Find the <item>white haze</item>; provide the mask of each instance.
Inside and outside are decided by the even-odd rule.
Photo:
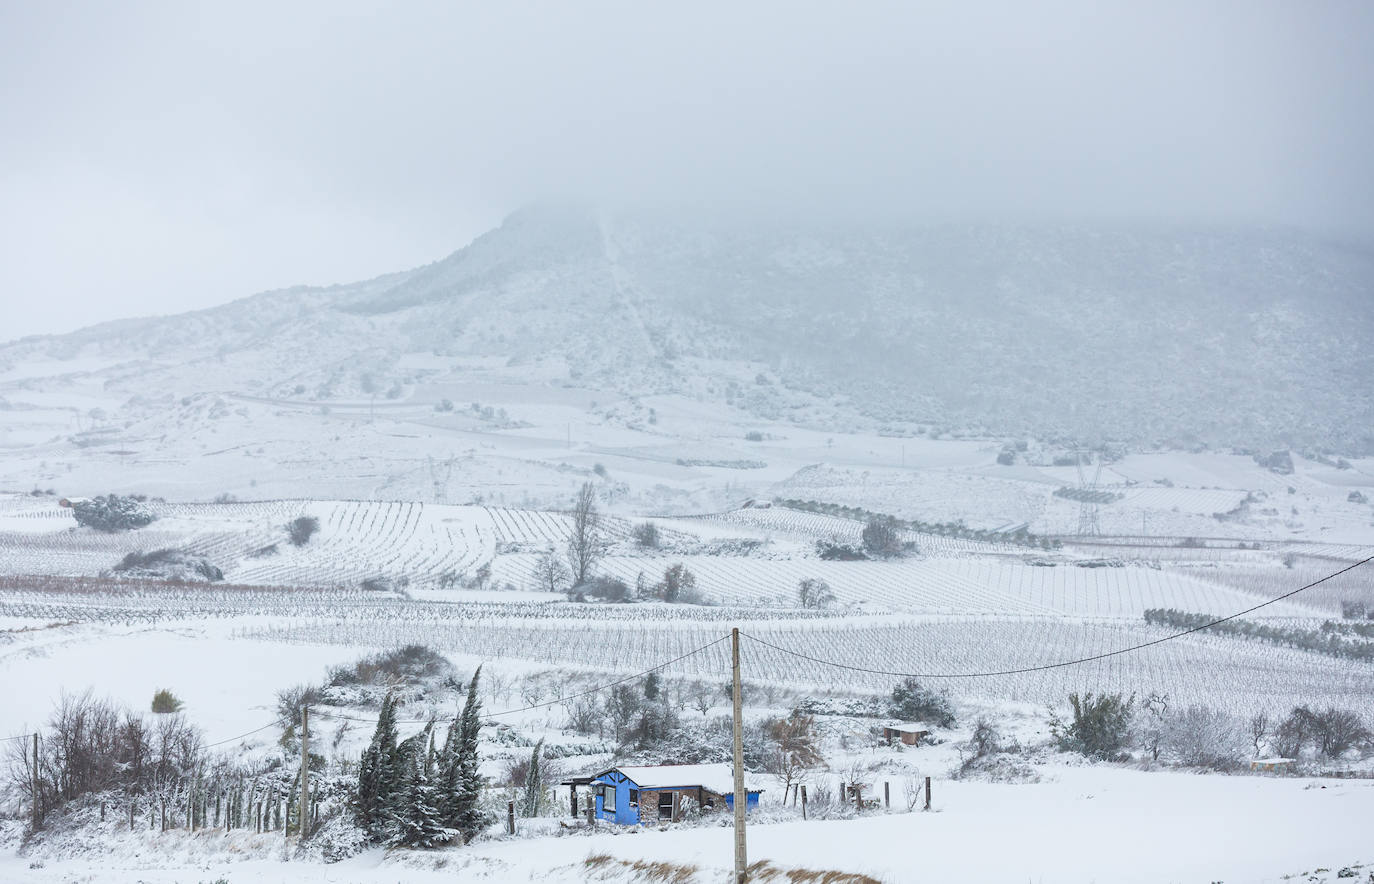
[[[1374,229],[1371,116],[1374,99],[1374,6],[1361,3],[1272,3],[690,4],[670,12],[655,4],[5,4],[0,19],[0,339],[69,329],[99,320],[201,307],[270,287],[350,281],[431,261],[459,247],[523,203],[547,197],[695,205],[726,214],[768,209],[836,216],[1140,219],[1294,227],[1365,241]]]

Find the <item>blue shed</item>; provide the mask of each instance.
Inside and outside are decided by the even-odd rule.
[[[607,770],[590,778],[596,819],[627,825],[679,820],[693,806],[704,813],[734,809],[733,776],[730,766],[725,764],[702,764],[698,765],[625,766]],[[747,809],[758,807],[761,789],[748,788]]]

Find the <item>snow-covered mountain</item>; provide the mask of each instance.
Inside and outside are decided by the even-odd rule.
[[[1110,226],[857,225],[811,221],[726,221],[658,212],[598,212],[570,206],[540,206],[520,211],[472,244],[431,265],[352,285],[267,292],[209,310],[162,318],[114,322],[59,336],[28,338],[0,347],[0,397],[19,386],[55,391],[78,376],[140,413],[181,410],[196,393],[231,393],[322,404],[374,395],[406,400],[424,391],[428,375],[415,353],[498,368],[505,382],[568,385],[627,396],[674,393],[730,404],[760,416],[834,428],[925,428],[1138,444],[1324,447],[1344,453],[1374,452],[1374,252],[1284,231]],[[34,378],[25,365],[50,366]]]

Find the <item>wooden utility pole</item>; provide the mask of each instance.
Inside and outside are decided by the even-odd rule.
[[[302,706],[302,756],[300,776],[301,786],[299,817],[299,840],[303,841],[306,837],[309,829],[309,783],[308,779],[309,743],[308,706]]]
[[[931,778],[928,776],[925,777],[925,799],[924,810],[929,811],[931,808]]]
[[[742,727],[742,696],[740,670],[739,629],[732,628],[732,695],[733,729],[733,755],[735,884],[745,884],[747,877],[746,823],[747,795],[744,783],[744,769]]]
[[[32,753],[31,762],[32,784],[32,827],[35,832],[41,827],[39,763],[39,736],[36,730],[32,736]]]

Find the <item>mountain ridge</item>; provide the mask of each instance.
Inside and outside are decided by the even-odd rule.
[[[71,333],[0,344],[0,367],[43,355],[85,352],[172,364],[107,381],[133,389],[140,383],[274,395],[302,387],[321,401],[358,392],[364,374],[406,386],[401,356],[421,352],[546,364],[545,378],[564,369],[569,382],[630,396],[675,392],[727,402],[771,419],[812,420],[798,396],[825,403],[839,419],[902,432],[923,428],[1007,437],[1017,435],[1159,446],[1320,447],[1353,454],[1374,451],[1373,259],[1369,250],[1286,231],[1118,225],[834,224],[799,218],[769,226],[640,212],[614,213],[571,206],[535,206],[512,214],[502,225],[436,262],[353,284],[287,288],[176,316],[114,321]],[[178,365],[215,364],[214,385],[185,383]]]

